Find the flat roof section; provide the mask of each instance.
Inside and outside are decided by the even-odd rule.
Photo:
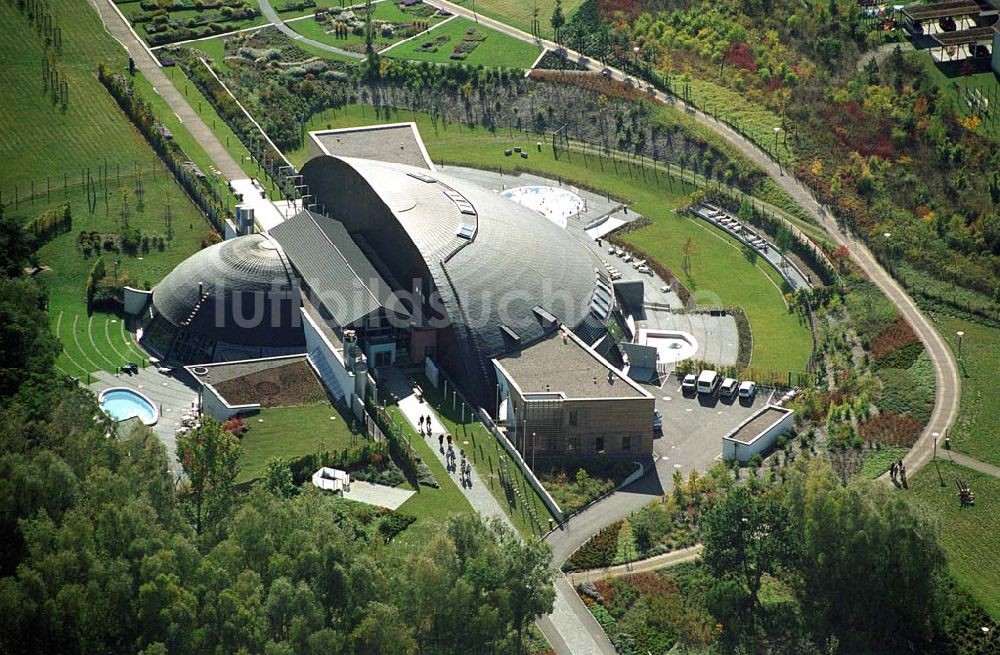
[[[764,433],[787,416],[792,410],[772,405],[767,405],[723,438],[744,444],[751,444]]]
[[[516,353],[494,360],[523,394],[562,394],[568,399],[599,398],[652,398],[649,393],[625,376],[565,327],[561,326],[558,333]]]
[[[414,122],[345,128],[310,132],[310,136],[325,154],[336,156],[366,159],[405,164],[432,171],[435,170],[415,123]]]
[[[981,42],[991,41],[994,35],[997,31],[997,25],[992,25],[985,27],[979,27],[963,30],[936,33],[932,37],[940,46],[944,47],[957,46]]]
[[[927,4],[913,4],[904,7],[902,11],[909,19],[922,21],[950,17],[977,14],[981,9],[979,3],[972,0],[952,0],[952,1]]]

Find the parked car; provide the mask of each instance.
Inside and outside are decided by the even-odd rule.
[[[697,390],[699,394],[714,395],[718,389],[721,379],[717,372],[713,370],[704,370],[700,372],[697,381]]]
[[[720,396],[725,397],[732,397],[737,393],[740,382],[738,380],[731,378],[725,378],[722,382],[720,388]]]
[[[744,381],[739,386],[739,397],[752,400],[756,394],[757,384],[752,381]]]
[[[661,430],[663,426],[663,421],[661,413],[657,410],[654,410],[653,425],[653,430]]]
[[[694,393],[696,389],[697,381],[697,377],[693,374],[688,374],[684,376],[682,381],[681,388],[683,393]]]
[[[653,276],[653,271],[649,266],[644,264],[637,267],[637,272],[648,275]]]
[[[606,77],[611,77],[612,73],[611,69],[610,68],[604,67],[606,68],[602,69],[601,74]]]

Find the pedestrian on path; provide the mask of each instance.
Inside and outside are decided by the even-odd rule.
[[[444,453],[444,435],[442,434],[438,436],[439,442],[439,446],[440,452]]]

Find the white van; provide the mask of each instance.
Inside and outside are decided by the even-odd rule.
[[[699,375],[697,383],[697,392],[700,394],[705,394],[714,395],[718,388],[720,383],[720,376],[713,370],[703,370]]]

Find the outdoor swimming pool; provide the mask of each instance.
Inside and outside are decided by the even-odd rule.
[[[658,363],[675,363],[692,357],[697,353],[698,347],[697,341],[690,333],[679,331],[649,330],[640,330],[639,342],[645,345],[656,347]]]
[[[138,417],[145,425],[152,425],[156,423],[159,417],[155,405],[144,395],[131,389],[123,387],[114,387],[101,392],[99,399],[100,406],[107,414],[117,421]]]
[[[501,196],[538,212],[560,227],[565,228],[567,224],[567,220],[585,210],[585,201],[577,194],[565,189],[549,186],[520,186],[501,192]]]

